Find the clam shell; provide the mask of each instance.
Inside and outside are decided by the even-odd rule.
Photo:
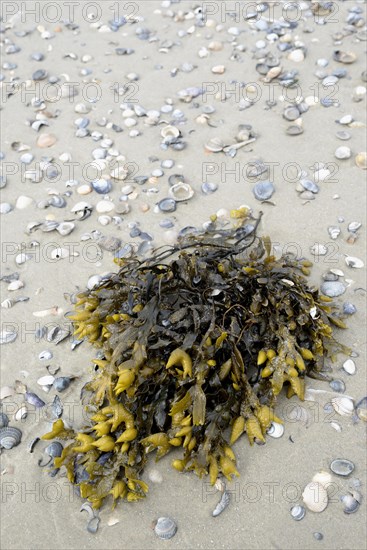
[[[275,438],[279,438],[283,436],[284,432],[284,425],[281,424],[273,421],[267,431],[267,434],[272,437]]]
[[[154,530],[157,536],[162,539],[170,539],[176,534],[177,530],[177,524],[171,518],[167,517],[159,517],[154,528]]]
[[[205,149],[211,152],[218,153],[216,152],[221,152],[226,145],[225,144],[220,138],[216,137],[214,137],[209,140],[205,145]]]
[[[11,427],[5,427],[0,429],[0,448],[2,447],[6,449],[10,449],[18,445],[21,441],[22,433],[19,429]]]
[[[180,130],[176,127],[172,125],[167,125],[161,129],[161,136],[165,139],[170,138],[168,139],[177,138],[180,136]]]
[[[350,267],[355,268],[363,268],[364,266],[364,262],[360,259],[356,257],[348,256],[345,259],[346,264]]]
[[[294,520],[299,521],[303,519],[305,517],[306,511],[304,507],[300,505],[294,505],[290,510],[291,515]]]
[[[327,489],[328,485],[332,484],[332,477],[330,473],[324,470],[323,470],[319,472],[318,472],[313,476],[312,481],[320,484]]]
[[[352,399],[346,396],[337,396],[332,399],[331,402],[334,409],[337,413],[343,416],[350,416],[353,414],[354,410],[354,403]]]
[[[182,182],[180,182],[170,187],[168,191],[169,196],[175,200],[177,202],[184,201],[188,200],[193,197],[194,193],[193,189],[192,188],[189,184]]]
[[[341,501],[344,505],[344,513],[349,514],[355,513],[358,509],[360,505],[360,495],[357,491],[353,493],[348,493],[347,495],[343,495],[340,499]]]
[[[306,486],[302,494],[303,501],[308,509],[314,512],[319,513],[326,509],[328,502],[328,497],[327,492],[325,488],[321,483],[313,481]]]
[[[331,471],[335,474],[340,476],[345,477],[349,476],[354,470],[355,467],[353,463],[347,459],[336,459],[331,462],[330,467]]]
[[[346,288],[344,284],[338,281],[327,281],[323,283],[322,283],[320,287],[321,293],[329,297],[336,297],[342,295],[345,291]]]
[[[343,369],[350,375],[354,375],[356,371],[356,367],[355,362],[351,359],[347,359],[343,364]]]

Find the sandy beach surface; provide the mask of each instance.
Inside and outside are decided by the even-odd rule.
[[[315,261],[309,283],[318,286],[328,269],[342,269],[346,292],[336,300],[353,303],[357,311],[347,319],[348,330],[338,330],[337,337],[355,351],[356,374],[348,375],[341,367],[346,358],[340,355],[333,366],[334,377],[344,381],[346,394],[358,402],[366,395],[366,269],[346,266],[346,255],[366,261],[366,180],[365,161],[366,56],[365,4],[359,1],[315,2],[209,2],[138,0],[134,2],[2,2],[2,102],[1,277],[17,272],[24,287],[8,291],[9,282],[1,281],[1,330],[17,334],[15,341],[1,345],[1,387],[13,386],[18,379],[50,405],[56,390],[45,393],[36,381],[48,373],[45,366],[60,367],[59,374],[78,376],[61,395],[65,420],[75,427],[84,425],[79,391],[92,375],[91,360],[96,352],[85,342],[72,351],[69,338],[57,345],[34,335],[42,326],[69,326],[64,314],[72,309],[67,297],[85,287],[89,277],[116,270],[110,244],[100,237],[120,238],[121,246],[152,240],[152,248],[174,240],[185,226],[201,227],[217,210],[225,218],[230,209],[249,204],[255,216],[263,211],[260,232],[271,236],[275,254],[291,251]],[[81,502],[62,471],[54,478],[37,464],[47,443],[39,442],[30,454],[27,443],[49,430],[46,407],[36,409],[27,403],[28,417],[17,421],[12,418],[24,400],[20,392],[1,400],[1,410],[23,434],[19,446],[1,452],[1,547],[5,549],[234,549],[365,549],[366,545],[366,423],[354,416],[342,416],[325,406],[335,394],[328,383],[308,378],[306,387],[329,392],[313,394],[315,401],[300,402],[280,395],[276,411],[286,420],[283,438],[267,438],[266,445],[250,447],[245,436],[235,443],[239,477],[229,485],[231,505],[217,518],[211,516],[220,494],[191,473],[179,474],[170,467],[175,451],[158,462],[150,461],[143,476],[151,488],[145,501],[119,504],[112,512],[108,503],[100,512],[100,527],[94,536],[86,531],[87,514],[80,511]],[[318,514],[308,511],[302,522],[291,519],[290,508],[302,502],[301,492],[317,472],[327,469],[336,457],[353,461],[356,470],[347,478],[333,475],[327,510]],[[169,176],[180,173],[195,192],[190,201],[178,202],[173,213],[160,212],[155,205],[169,194]],[[237,149],[215,153],[204,149],[210,138],[220,138],[225,146],[235,144],[240,125],[250,125],[254,141]],[[171,516],[178,524],[177,536],[168,541],[158,540],[150,524],[160,516]],[[165,146],[161,132],[169,123],[181,131],[184,150]],[[363,499],[356,513],[345,515],[340,497],[357,488]],[[266,60],[294,80],[294,87],[284,88],[277,77],[264,82]],[[265,203],[255,199],[253,188],[260,180],[271,180],[276,190]],[[71,221],[76,225],[71,233],[45,232],[36,224]],[[248,178],[249,162],[265,163],[269,171],[256,178]],[[97,178],[113,182],[105,196],[87,186]],[[81,220],[71,209],[81,200],[91,206],[91,216]],[[284,119],[283,113],[296,102],[302,106],[296,121]],[[317,192],[304,196],[299,179],[308,179],[317,184]],[[109,177],[115,166],[126,165],[128,173],[124,181]],[[51,197],[66,200],[63,208],[47,204]],[[298,136],[286,134],[291,124],[304,129]],[[43,349],[53,351],[50,361],[38,360]],[[311,255],[311,246],[326,247],[323,255]],[[34,316],[57,305],[56,315]],[[341,230],[334,240],[327,230],[331,225]],[[212,183],[213,193],[203,193],[202,183]],[[351,222],[363,224],[355,233],[347,230]],[[141,175],[152,179],[143,184],[133,179]],[[16,263],[20,253],[29,255],[22,264]],[[172,227],[162,227],[163,220],[172,219]],[[143,234],[132,238],[137,227]],[[47,123],[37,130],[37,120]],[[186,102],[179,92],[186,89]]]

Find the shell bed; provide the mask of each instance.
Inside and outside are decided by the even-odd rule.
[[[68,479],[77,486],[81,497],[89,500],[94,508],[99,508],[107,497],[115,504],[118,500],[137,501],[145,496],[149,488],[141,478],[149,453],[156,451],[156,461],[175,449],[172,466],[180,472],[192,470],[200,477],[208,474],[213,485],[221,474],[229,480],[238,475],[233,445],[246,431],[250,444],[264,442],[267,430],[273,421],[281,422],[274,411],[277,396],[285,386],[288,398],[295,394],[303,401],[306,375],[330,380],[324,369],[324,359],[347,350],[334,339],[332,325],[345,329],[340,313],[332,301],[307,283],[311,262],[289,255],[276,259],[271,253],[270,238],[256,236],[260,219],[254,220],[246,207],[230,212],[235,226],[226,230],[214,216],[205,232],[186,235],[175,247],[158,249],[153,257],[139,261],[136,257],[119,261],[120,270],[103,281],[99,286],[79,294],[72,318],[77,338],[85,338],[98,349],[94,378],[84,386],[81,398],[90,416],[90,424],[77,432],[65,426],[60,418],[43,440],[60,439],[68,441],[61,455],[53,460],[55,468],[66,467]]]

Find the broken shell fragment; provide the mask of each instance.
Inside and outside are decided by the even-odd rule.
[[[356,257],[348,256],[345,258],[345,262],[349,267],[354,268],[363,268],[364,266],[364,262],[360,259]]]
[[[356,367],[355,362],[351,359],[347,359],[343,364],[343,369],[346,373],[350,375],[354,375],[356,371]]]
[[[335,50],[333,54],[333,59],[338,62],[341,63],[346,64],[350,64],[356,61],[357,57],[355,53],[353,52],[344,52],[339,50]]]
[[[168,193],[176,202],[179,202],[188,200],[193,197],[194,193],[194,192],[192,188],[189,184],[182,182],[181,182],[174,185],[169,188]]]
[[[14,415],[14,419],[17,421],[19,421],[23,420],[27,417],[28,413],[28,410],[25,404],[22,404],[17,410]]]

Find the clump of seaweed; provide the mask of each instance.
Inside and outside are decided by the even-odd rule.
[[[61,418],[42,439],[69,439],[60,457],[54,459],[55,468],[66,467],[68,479],[78,487],[81,497],[89,499],[94,508],[100,507],[105,498],[112,494],[113,506],[119,498],[134,502],[144,497],[149,488],[141,477],[149,452],[156,451],[157,461],[173,449],[182,449],[182,457],[173,459],[172,466],[179,472],[193,470],[199,477],[209,474],[212,485],[222,473],[228,479],[239,475],[232,445],[246,431],[250,444],[264,442],[267,430],[273,421],[282,422],[273,412],[277,396],[285,386],[288,398],[295,394],[304,400],[305,375],[327,378],[323,371],[325,358],[345,349],[332,336],[332,326],[345,327],[332,301],[308,285],[307,278],[311,265],[309,261],[289,255],[276,259],[271,253],[270,239],[256,236],[259,220],[250,225],[248,210],[244,208],[231,212],[238,225],[228,230],[219,226],[214,218],[205,233],[184,236],[176,247],[159,249],[152,258],[140,261],[136,258],[122,260],[120,270],[106,279],[98,287],[79,294],[75,313],[70,317],[75,324],[77,338],[86,338],[99,349],[98,358],[94,360],[96,375],[82,390],[82,398],[90,415],[90,425],[78,432],[65,427]]]

